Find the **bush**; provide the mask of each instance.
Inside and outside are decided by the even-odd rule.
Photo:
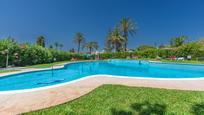
[[[100,58],[103,59],[111,59],[112,58],[112,54],[114,53],[102,53],[104,54],[100,54]]]
[[[0,67],[4,67],[6,66],[6,62],[7,52],[9,57],[9,62],[15,62],[19,53],[20,53],[20,49],[17,43],[10,39],[2,39],[4,40],[0,40]]]
[[[158,49],[158,56],[164,59],[167,58],[169,58],[171,56],[175,56],[176,55],[176,51],[173,49]]]
[[[158,50],[156,49],[151,49],[153,48],[149,49],[138,51],[137,52],[139,58],[156,58],[158,54]]]
[[[201,50],[199,49],[201,49],[201,45],[197,43],[191,42],[193,43],[189,43],[181,46],[177,48],[176,55],[178,57],[187,57],[189,55],[193,56],[191,57],[195,59],[197,57],[199,57],[204,56],[204,54],[203,56],[204,52]]]
[[[142,45],[138,47],[137,50],[140,51],[152,49],[157,49],[155,47],[148,45]]]
[[[106,53],[100,54],[100,58],[103,59],[113,59],[118,58],[123,59],[129,57],[131,57],[131,55],[134,55],[134,52],[115,52],[113,53]]]
[[[26,45],[22,48],[21,53],[21,54],[19,58],[19,65],[27,65],[40,64],[53,62],[52,61],[53,56],[50,51],[45,48],[41,47],[43,46],[33,45]]]
[[[9,50],[9,65],[21,66],[38,64],[49,63],[53,62],[54,61],[67,61],[71,59],[73,57],[79,59],[79,60],[90,59],[91,57],[84,54],[77,54],[65,51],[60,51],[53,49],[44,48],[44,47],[38,45],[24,44],[19,44],[10,39],[2,39],[4,40],[0,40],[0,67],[5,67],[6,63],[6,57],[8,48]],[[56,60],[53,59],[55,58]]]

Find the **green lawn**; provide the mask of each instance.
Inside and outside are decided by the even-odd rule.
[[[16,70],[0,70],[0,73],[4,73],[18,71]]]
[[[177,63],[190,64],[204,64],[204,61],[200,61],[192,60],[183,60],[185,61],[180,60],[176,61],[177,60],[160,60],[163,62],[168,62]]]
[[[139,60],[145,60],[158,61],[164,62],[175,63],[188,64],[204,64],[204,61],[192,60],[183,60],[185,61],[179,60],[172,60],[164,59],[160,60],[148,58],[144,58],[140,59],[136,59]]]
[[[27,113],[24,115],[204,115],[204,92],[194,91],[189,91],[171,90],[151,88],[130,87],[118,85],[103,85],[85,96],[81,97],[78,99],[56,106],[38,111]]]
[[[67,63],[71,61],[59,61],[61,62],[57,62],[46,64],[40,64],[29,66],[24,66],[27,68],[48,68],[53,66],[51,65],[57,65]],[[0,70],[0,73],[4,73],[18,71],[16,70]]]
[[[53,66],[51,65],[55,65],[71,62],[69,61],[59,61],[61,62],[57,62],[46,64],[40,64],[29,66],[25,66],[28,68],[48,68]]]

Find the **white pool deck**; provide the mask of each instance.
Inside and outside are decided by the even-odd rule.
[[[10,115],[22,113],[49,107],[63,103],[77,98],[88,93],[94,89],[104,84],[117,84],[129,86],[145,87],[164,88],[169,89],[190,90],[204,91],[204,79],[170,79],[138,78],[118,77],[111,76],[105,75],[97,75],[97,77],[95,76],[91,76],[84,78],[68,83],[64,83],[64,84],[47,87],[35,89],[33,90],[28,90],[12,92],[0,92],[0,115]],[[40,69],[28,68],[30,69],[26,69],[19,71],[13,72],[0,74],[0,76],[8,75],[23,72],[34,71],[38,70],[42,70],[44,69]]]

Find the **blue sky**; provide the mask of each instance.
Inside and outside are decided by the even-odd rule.
[[[138,26],[138,31],[136,36],[129,38],[128,48],[134,48],[142,44],[148,44],[152,45],[157,44],[168,44],[170,39],[171,38],[177,36],[184,35],[188,36],[190,41],[196,40],[204,37],[204,0],[0,0],[0,39],[10,36],[21,42],[29,42],[34,43],[36,39],[39,35],[44,35],[46,38],[46,43],[51,44],[57,41],[64,44],[64,49],[77,48],[73,42],[73,37],[76,32],[83,32],[87,41],[95,41],[99,42],[101,48],[103,48],[107,31],[118,23],[122,17],[129,17],[136,21]]]

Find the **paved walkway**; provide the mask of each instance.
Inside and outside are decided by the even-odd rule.
[[[0,72],[0,77],[4,76],[9,75],[20,73],[34,71],[45,70],[50,69],[52,68],[31,68],[21,67],[17,67],[9,70],[16,70],[16,71],[1,73]],[[55,69],[64,67],[63,66],[63,64],[59,65],[55,65],[53,68]]]

